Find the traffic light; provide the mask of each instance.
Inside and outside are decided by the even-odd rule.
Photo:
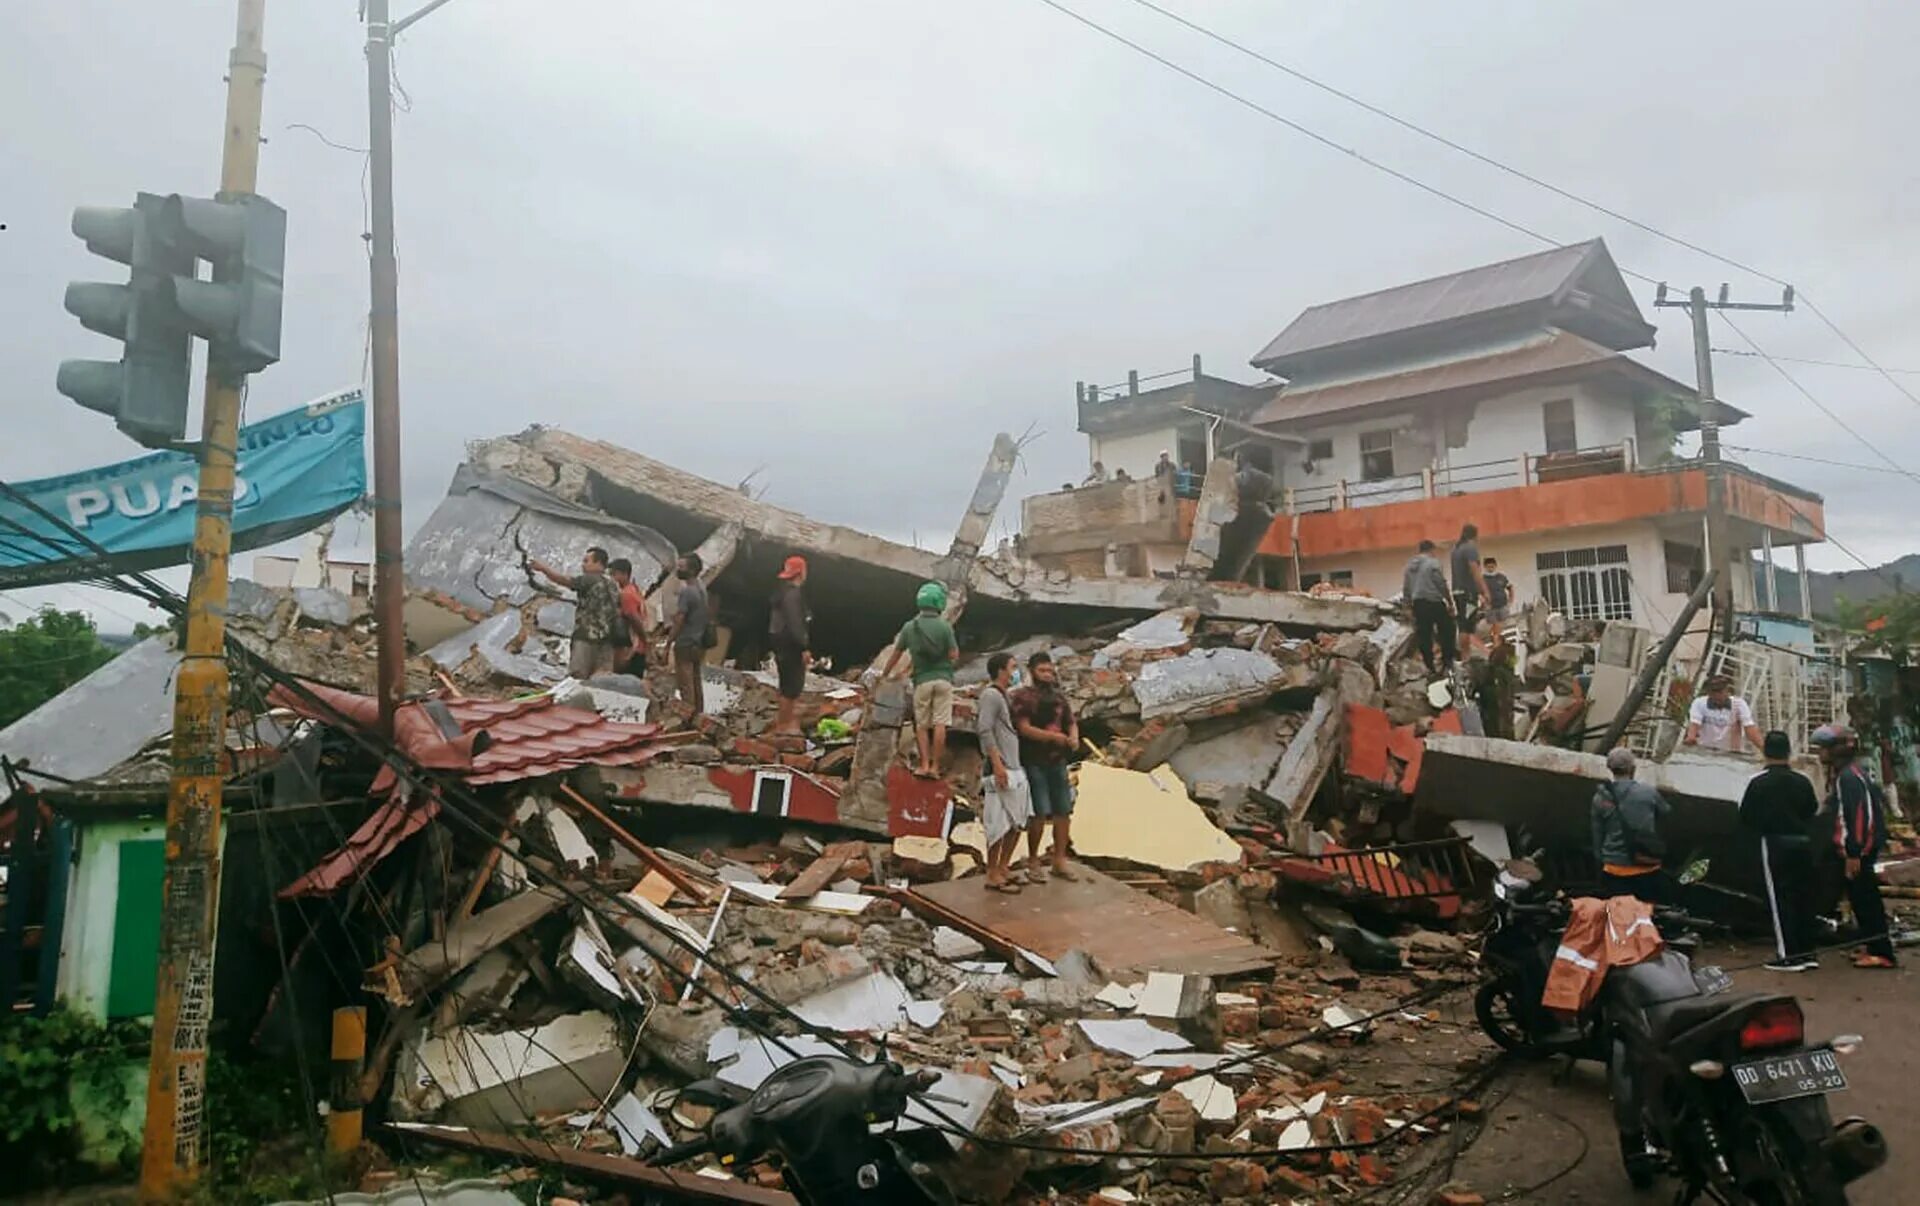
[[[191,367],[190,335],[173,302],[174,275],[193,273],[193,257],[158,237],[164,198],[142,193],[131,208],[79,207],[73,212],[72,229],[94,253],[131,267],[129,284],[73,283],[66,289],[65,308],[91,330],[121,340],[126,347],[121,361],[67,360],[58,367],[57,388],[84,407],[114,416],[120,429],[147,447],[162,447],[184,438]]]
[[[121,340],[126,346],[121,361],[77,360],[61,362],[56,380],[60,392],[88,408],[114,415],[121,430],[148,447],[166,447],[184,439],[191,371],[191,336],[208,340],[210,372],[233,381],[278,361],[285,247],[285,212],[264,198],[206,199],[141,193],[132,208],[81,207],[74,211],[73,228],[91,252],[130,266],[129,284],[74,283],[67,288],[65,306],[89,329]],[[197,277],[199,259],[212,263],[211,281]]]
[[[167,241],[212,264],[211,281],[201,281],[189,274],[174,281],[174,300],[187,329],[208,341],[214,371],[242,375],[258,371],[279,359],[286,224],[286,212],[261,196],[245,196],[227,201],[174,196],[165,199],[161,213]]]

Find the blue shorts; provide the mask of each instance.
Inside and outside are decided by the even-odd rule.
[[[1070,816],[1073,808],[1073,789],[1069,775],[1069,767],[1064,763],[1023,765],[1028,779],[1031,798],[1031,815],[1035,820]]]

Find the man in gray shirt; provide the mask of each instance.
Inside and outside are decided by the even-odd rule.
[[[1434,647],[1437,639],[1441,669],[1450,670],[1453,663],[1457,639],[1452,608],[1445,573],[1437,556],[1435,542],[1423,539],[1416,554],[1407,564],[1403,580],[1403,596],[1411,607],[1414,624],[1414,642],[1430,676],[1436,673]]]
[[[1008,871],[1018,840],[1029,824],[1030,800],[1026,776],[1020,764],[1019,741],[1007,692],[1011,683],[1013,655],[1000,651],[988,660],[989,682],[981,688],[977,701],[976,732],[986,765],[982,786],[982,817],[987,845],[986,888],[1010,894],[1020,893],[1020,885],[1010,880]]]
[[[1666,896],[1666,879],[1662,864],[1666,849],[1657,822],[1670,811],[1670,805],[1652,786],[1635,780],[1636,757],[1625,748],[1610,750],[1606,761],[1613,780],[1597,787],[1589,810],[1595,858],[1600,864],[1601,890],[1606,897],[1629,895],[1650,903],[1663,903]]]
[[[711,621],[708,596],[701,578],[703,567],[699,554],[690,552],[680,557],[676,569],[678,584],[670,621],[670,643],[673,668],[682,699],[691,707],[693,716],[696,720],[704,711],[702,666],[707,648],[711,647]]]

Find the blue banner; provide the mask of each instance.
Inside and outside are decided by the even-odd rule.
[[[12,485],[17,495],[0,493],[0,589],[78,580],[188,563],[195,522],[198,463],[190,453],[164,451],[109,466]],[[233,519],[235,552],[270,545],[321,525],[365,495],[366,404],[357,387],[241,428]]]

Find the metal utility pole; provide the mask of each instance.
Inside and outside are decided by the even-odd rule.
[[[394,232],[391,51],[396,36],[451,0],[432,0],[397,22],[391,20],[389,0],[364,0],[369,117],[370,258],[370,320],[375,536],[373,607],[378,642],[377,687],[382,732],[391,736],[393,716],[404,695],[406,654],[404,620],[405,583],[403,565],[397,281]]]
[[[228,680],[224,632],[241,393],[244,377],[208,355],[184,659],[177,675],[166,830],[166,864],[140,1185],[142,1198],[161,1201],[198,1177],[205,1154],[204,1113],[206,1049],[211,1010]],[[222,201],[253,195],[257,182],[266,58],[263,47],[265,0],[239,0],[235,41],[230,55],[220,193]]]
[[[397,274],[394,246],[391,51],[393,35],[388,0],[366,0],[371,226],[370,269],[371,291],[370,322],[374,490],[374,616],[378,640],[377,687],[382,733],[391,735],[394,714],[404,694],[406,649],[403,612],[405,589],[403,568],[400,451]]]
[[[1718,404],[1714,389],[1708,316],[1709,309],[1790,312],[1793,307],[1793,287],[1785,287],[1781,304],[1743,303],[1729,301],[1729,286],[1722,284],[1717,301],[1708,302],[1704,287],[1692,287],[1685,301],[1667,299],[1667,285],[1658,285],[1655,306],[1686,308],[1690,313],[1695,352],[1701,456],[1706,475],[1707,547],[1704,563],[1709,571],[1719,570],[1713,593],[1713,623],[1721,641],[1731,641],[1734,624],[1731,545],[1726,502],[1726,484],[1719,437]]]

